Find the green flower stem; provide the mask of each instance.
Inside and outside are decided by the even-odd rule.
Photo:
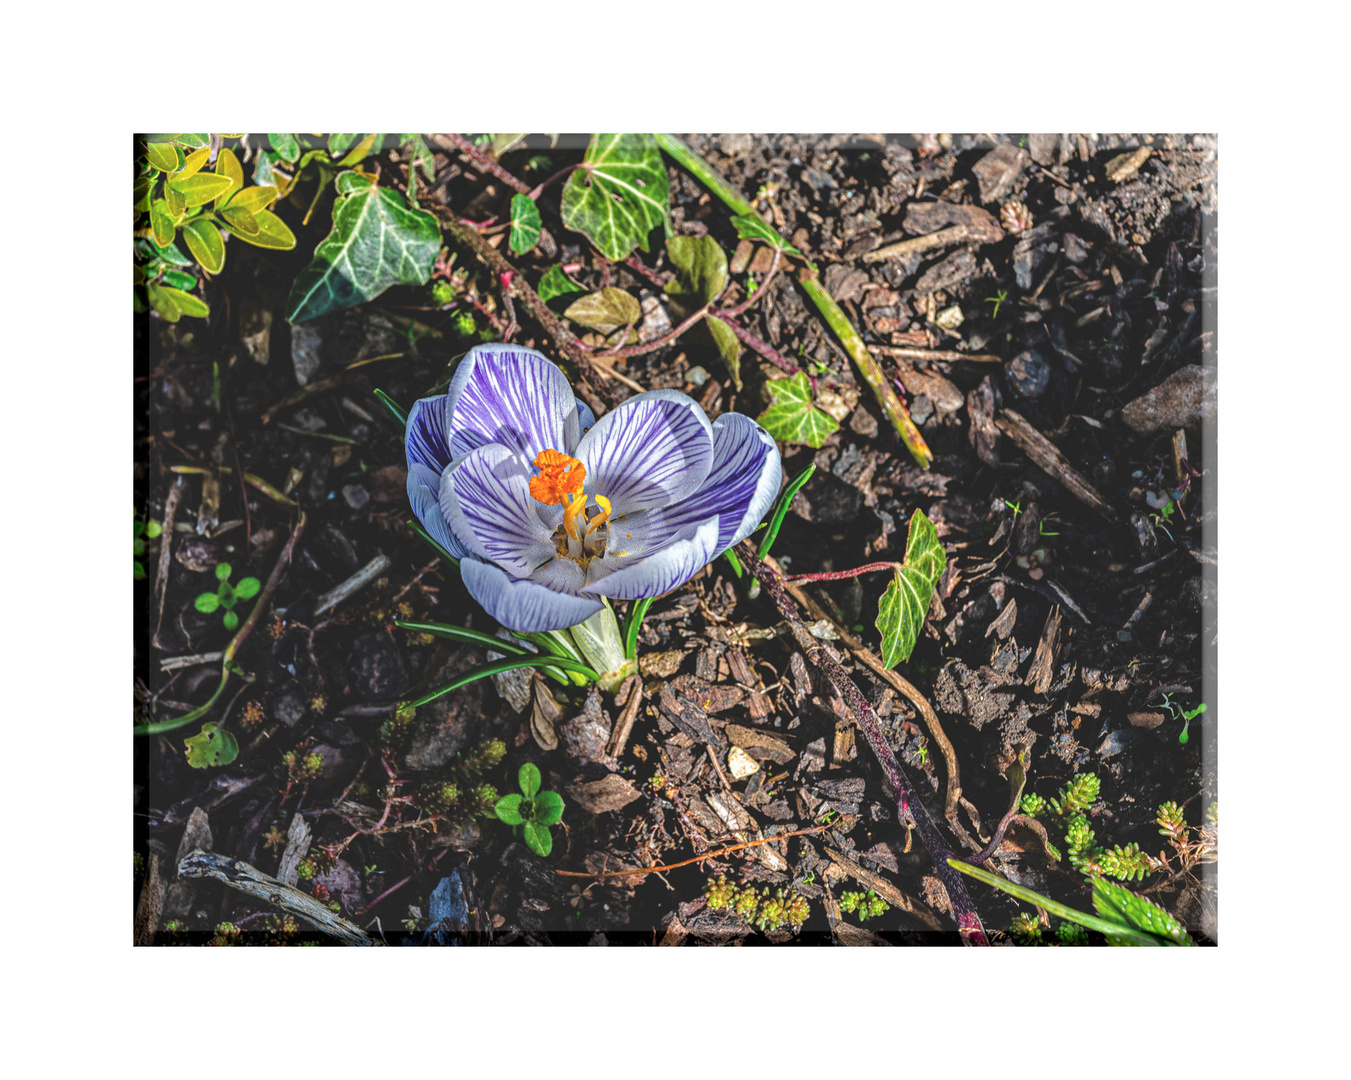
[[[575,661],[559,657],[547,656],[530,656],[502,660],[481,667],[457,677],[441,687],[406,704],[415,709],[427,704],[473,681],[519,668],[558,668],[579,673],[585,676],[589,682],[599,681],[600,677],[591,667]]]
[[[574,643],[568,630],[532,632],[511,631],[516,637],[534,644],[549,654],[583,663],[584,659]],[[574,671],[564,672],[562,678],[551,668],[546,668],[544,672],[566,685],[588,686],[592,680]]]
[[[757,556],[763,560],[770,552],[779,532],[783,521],[795,495],[810,480],[817,467],[812,462],[785,489],[779,498],[765,534],[757,548]]]
[[[905,406],[887,381],[878,363],[868,350],[845,313],[819,282],[814,263],[803,258],[810,273],[799,277],[799,282],[859,369],[885,415],[920,466],[927,469],[931,466],[933,456]],[[738,216],[759,216],[753,205],[741,197],[697,154],[671,134],[655,134],[655,138],[661,148],[715,194]]]
[[[1103,934],[1130,940],[1134,944],[1144,946],[1160,946],[1164,944],[1162,939],[1119,922],[1115,922],[1081,912],[1024,887],[1015,884],[988,871],[973,866],[960,859],[950,858],[946,861],[953,869],[1011,895],[1020,900],[1043,908],[1049,913]]]
[[[208,713],[222,694],[228,681],[234,658],[269,606],[271,598],[279,584],[289,563],[295,547],[305,528],[306,515],[301,511],[296,525],[252,611],[223,652],[221,679],[212,695],[203,705],[180,717],[149,724],[135,726],[132,733],[137,736],[159,734],[178,729],[199,719]]]
[[[641,598],[631,603],[623,634],[624,642],[624,654],[629,661],[636,661],[637,640],[640,629],[647,612],[655,598]]]
[[[460,560],[437,542],[416,519],[409,519],[406,523],[430,549],[454,566],[458,568]]]
[[[382,390],[376,388],[373,393],[376,398],[400,427],[407,427],[407,411],[400,406]]]
[[[600,674],[596,680],[602,689],[612,693],[630,675],[637,672],[636,661],[628,656],[619,632],[618,624],[610,603],[606,600],[602,609],[584,621],[570,628],[571,637],[583,655]]]

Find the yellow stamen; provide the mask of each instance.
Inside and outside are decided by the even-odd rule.
[[[575,540],[580,540],[581,536],[578,531],[577,519],[583,515],[587,502],[587,498],[584,493],[578,493],[571,497],[570,501],[564,503],[565,507],[563,522],[563,527],[569,536]]]
[[[541,472],[529,480],[529,492],[535,500],[546,505],[562,504],[567,507],[571,499],[581,495],[586,471],[584,465],[579,461],[554,449],[546,449],[535,458],[534,464]]]

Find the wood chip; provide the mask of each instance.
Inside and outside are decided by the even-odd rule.
[[[787,741],[758,729],[729,722],[724,728],[724,733],[734,745],[743,749],[757,749],[762,752],[756,756],[762,759],[769,759],[778,764],[785,764],[793,759],[796,755]]]
[[[311,829],[300,813],[295,813],[287,832],[288,842],[279,863],[277,879],[286,885],[293,886],[298,882],[299,864],[309,851],[311,836]]]
[[[1105,167],[1105,175],[1108,180],[1115,183],[1120,183],[1134,175],[1150,156],[1152,151],[1149,147],[1142,147],[1116,156],[1109,160]]]
[[[614,773],[596,781],[572,784],[564,788],[570,799],[587,812],[594,815],[620,809],[640,797],[640,792],[630,781]]]
[[[1093,509],[1110,522],[1117,523],[1118,515],[1087,480],[1071,466],[1060,450],[1019,414],[1007,408],[994,421],[996,426],[1027,454],[1031,460],[1065,487],[1070,493]]]
[[[1059,606],[1055,606],[1048,615],[1030,668],[1023,683],[1039,695],[1046,695],[1050,687],[1054,672],[1054,667],[1058,651],[1060,623],[1061,619]]]
[[[151,852],[148,856],[144,880],[136,909],[134,927],[134,946],[152,946],[158,928],[166,891],[166,883],[162,874],[158,854]]]

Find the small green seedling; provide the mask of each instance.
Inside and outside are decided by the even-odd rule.
[[[997,319],[1000,306],[1008,299],[1008,295],[1006,291],[1001,289],[997,291],[996,297],[985,298],[985,302],[989,302],[995,305],[992,315],[992,319]]]
[[[207,614],[223,609],[223,623],[226,629],[232,632],[238,628],[239,618],[233,609],[238,601],[249,600],[258,595],[262,586],[257,578],[246,577],[233,587],[229,582],[233,567],[228,563],[221,563],[216,566],[215,574],[219,584],[217,593],[205,592],[195,597],[194,606],[198,611]]]
[[[146,522],[134,520],[134,580],[143,580],[147,575],[145,567],[141,561],[146,552],[146,541],[160,537],[162,530],[161,525],[154,521]]]
[[[1207,711],[1207,705],[1203,702],[1193,709],[1183,709],[1171,700],[1170,695],[1165,693],[1163,697],[1164,706],[1168,709],[1174,719],[1180,719],[1184,721],[1184,727],[1178,738],[1179,744],[1186,745],[1189,741],[1189,727],[1190,721],[1199,715]]]
[[[838,904],[843,912],[856,914],[861,923],[872,917],[877,917],[889,910],[890,905],[873,891],[869,890],[866,894],[858,891],[851,891],[843,893]]]
[[[756,280],[753,276],[748,276],[746,286],[747,295],[754,295],[759,286]]]
[[[503,796],[495,803],[494,811],[499,820],[512,826],[516,836],[523,839],[528,847],[540,856],[548,856],[553,848],[549,826],[560,821],[564,810],[564,801],[558,793],[550,791],[540,791],[541,777],[539,769],[532,763],[523,764],[518,773],[518,783],[522,793]]]

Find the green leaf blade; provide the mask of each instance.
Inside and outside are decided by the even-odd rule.
[[[527,762],[520,767],[518,774],[518,784],[525,799],[533,799],[540,789],[541,783],[541,775],[537,766],[532,763]]]
[[[204,270],[212,274],[219,273],[223,266],[225,258],[224,244],[219,232],[212,222],[200,218],[184,225],[184,239],[190,252]]]
[[[525,822],[520,810],[521,803],[525,800],[521,794],[510,794],[500,798],[495,805],[494,812],[500,821],[509,825],[520,825]]]
[[[568,278],[560,265],[553,265],[545,274],[540,281],[537,291],[542,301],[546,303],[560,296],[584,292],[584,288]]]
[[[338,201],[334,208],[333,229],[316,250],[314,259],[296,279],[287,302],[287,318],[293,325],[370,301],[395,284],[421,285],[427,282],[440,247],[440,232],[433,215],[410,207],[400,193],[377,187],[368,177],[348,171],[337,178]]]
[[[564,317],[605,334],[609,334],[620,328],[635,324],[642,319],[641,307],[637,299],[623,290],[613,287],[607,287],[574,301],[564,312]]]
[[[542,220],[538,207],[532,199],[523,194],[517,194],[512,197],[511,208],[511,222],[509,242],[512,251],[519,256],[533,249],[539,239],[542,227]]]
[[[803,371],[789,378],[771,380],[767,385],[773,403],[758,419],[759,424],[776,439],[783,442],[803,444],[816,449],[820,448],[831,434],[838,430],[839,425],[833,418],[815,406],[809,380]]]
[[[534,821],[528,821],[523,824],[523,837],[528,847],[538,855],[546,858],[552,851],[552,840],[549,828]]]
[[[608,260],[623,261],[637,247],[649,251],[648,235],[652,228],[667,221],[669,212],[668,176],[656,141],[648,134],[596,134],[588,146],[582,165],[569,176],[561,197],[561,216],[567,228],[583,233]]]
[[[946,554],[938,539],[935,526],[917,509],[911,519],[904,563],[899,567],[880,600],[876,625],[882,637],[882,661],[888,669],[909,658],[917,642],[931,603],[934,590],[946,564]]]
[[[221,730],[217,722],[204,723],[198,735],[187,738],[185,742],[187,763],[194,768],[222,767],[234,761],[238,755],[238,745],[236,739],[229,731]]]
[[[538,824],[546,826],[558,823],[563,815],[565,804],[561,795],[552,791],[540,792],[535,801],[535,819]]]

